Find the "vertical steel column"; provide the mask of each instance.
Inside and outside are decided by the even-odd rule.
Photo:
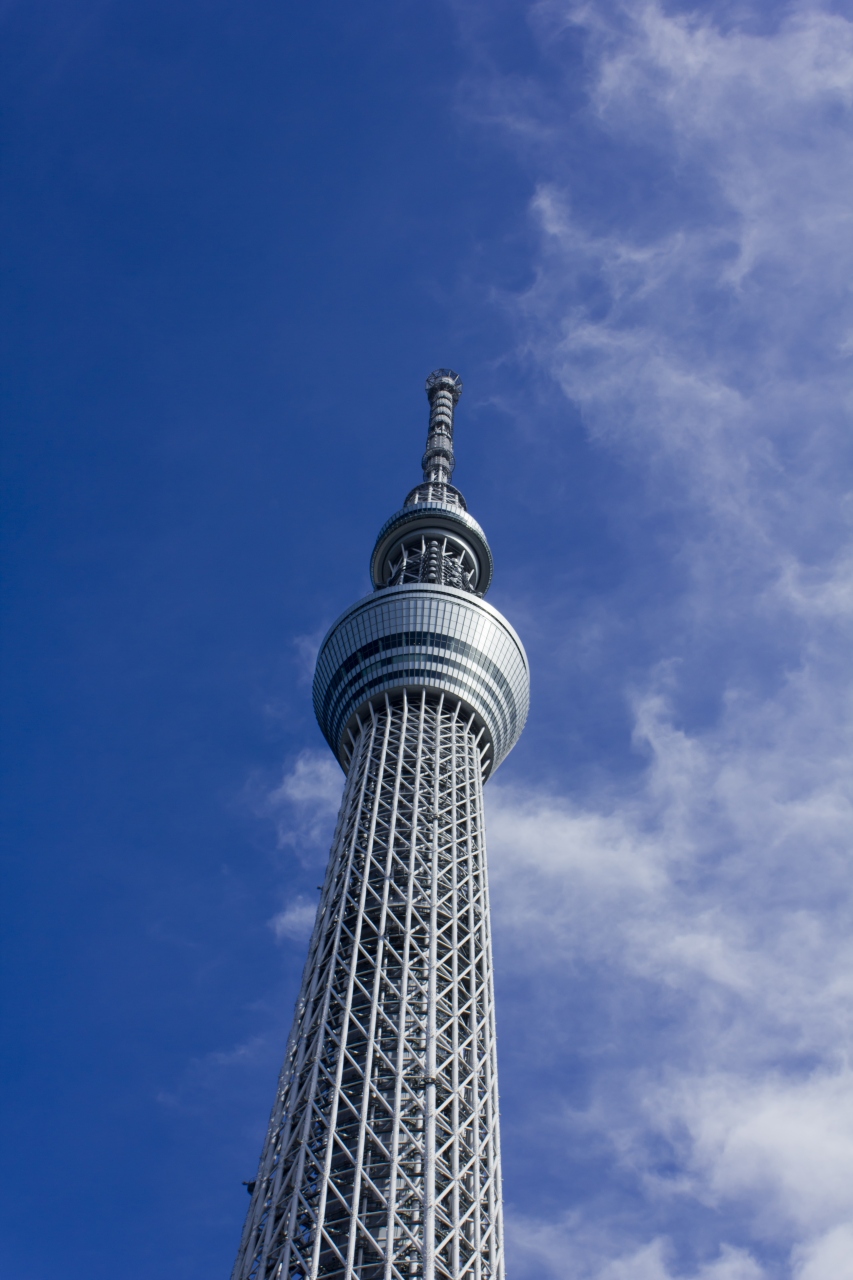
[[[389,697],[370,709],[355,737],[352,762],[282,1077],[233,1280],[498,1280],[503,1275],[496,1193],[497,1119],[494,1104],[494,1038],[482,823],[480,760],[471,718],[453,698],[421,692]]]

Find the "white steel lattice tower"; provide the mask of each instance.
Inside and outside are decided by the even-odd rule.
[[[482,600],[493,575],[487,539],[451,481],[454,408],[462,389],[458,375],[442,368],[426,381],[431,410],[423,481],[381,529],[370,564],[375,591],[343,614],[322,642],[314,683],[314,704],[322,731],[348,776],[280,1082],[232,1280],[504,1280],[502,1209],[492,966],[482,785],[511,749],[523,729],[529,702],[529,670],[522,643],[502,616]]]

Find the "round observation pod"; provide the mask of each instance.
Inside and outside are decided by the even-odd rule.
[[[463,507],[461,500],[453,502],[431,498],[408,505],[390,517],[381,528],[371,558],[370,572],[374,588],[378,590],[386,587],[405,583],[405,563],[412,553],[425,554],[427,545],[433,542],[441,544],[442,557],[453,557],[459,565],[460,580],[455,584],[482,597],[487,592],[493,577],[493,558],[486,536],[479,524]],[[420,496],[420,488],[412,493]]]
[[[318,656],[313,689],[315,713],[327,741],[346,772],[359,719],[369,714],[369,705],[401,691],[420,691],[459,702],[469,711],[480,730],[484,780],[503,761],[521,734],[529,709],[529,665],[522,643],[511,626],[496,609],[467,591],[445,586],[407,585],[387,588],[356,603],[339,618],[324,639]]]

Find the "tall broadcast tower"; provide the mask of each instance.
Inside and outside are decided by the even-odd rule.
[[[482,787],[522,734],[529,704],[529,670],[525,650],[510,624],[484,600],[494,564],[486,537],[453,484],[453,416],[463,386],[454,371],[439,368],[426,381],[431,413],[422,480],[380,530],[370,563],[374,592],[345,611],[327,634],[318,657],[312,697],[320,726],[347,779],[288,1047],[232,1280],[504,1280],[499,1128],[492,963]]]

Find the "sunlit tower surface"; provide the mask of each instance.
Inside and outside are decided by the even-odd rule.
[[[486,537],[453,484],[453,417],[463,384],[452,370],[439,369],[426,380],[430,417],[422,480],[380,530],[370,563],[374,592],[348,609],[332,626],[319,651],[313,693],[319,724],[347,779],[281,1077],[232,1280],[438,1280],[489,1280],[504,1277],[498,1101],[492,966],[482,787],[522,734],[529,703],[529,667],[522,643],[506,620],[484,600],[494,568]]]

